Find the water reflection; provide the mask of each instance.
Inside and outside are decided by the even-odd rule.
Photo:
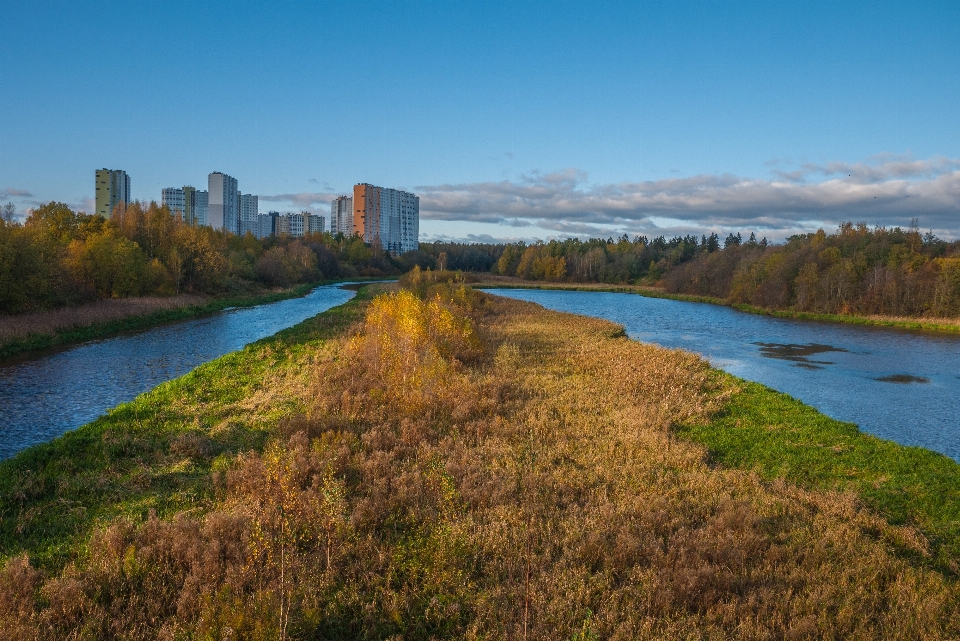
[[[0,460],[30,445],[47,441],[96,418],[110,408],[127,401],[165,381],[182,375],[199,365],[291,326],[352,298],[356,292],[339,286],[323,286],[304,297],[248,308],[238,308],[207,317],[158,327],[112,338],[94,341],[38,357],[23,357],[0,363]]]
[[[494,293],[539,303],[549,308],[604,318],[623,324],[631,337],[673,348],[680,348],[702,354],[715,366],[746,379],[757,381],[796,397],[832,417],[857,423],[863,430],[903,444],[923,446],[960,460],[960,336],[899,331],[885,328],[793,320],[746,314],[726,307],[614,293],[547,290],[489,290]]]

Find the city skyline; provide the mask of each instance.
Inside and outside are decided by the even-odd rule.
[[[348,192],[355,175],[420,195],[421,237],[470,240],[751,231],[776,239],[846,220],[905,227],[912,220],[946,238],[960,236],[960,135],[952,117],[960,98],[960,9],[951,3],[779,3],[771,6],[644,2],[585,6],[568,3],[470,5],[290,3],[280,12],[254,6],[120,5],[105,13],[82,3],[0,8],[9,33],[0,100],[0,201],[27,207],[55,199],[92,213],[95,204],[88,177],[91,167],[123,167],[133,177],[132,198],[155,201],[163,188],[215,166],[239,176],[264,207],[327,213],[334,197]],[[353,23],[362,16],[365,26],[349,49],[313,36],[326,25]],[[113,69],[126,80],[124,88],[104,93],[93,80]],[[256,23],[262,40],[253,48],[228,35]],[[93,31],[137,34],[141,47],[127,47],[125,38],[91,39]],[[214,97],[233,91],[237,79],[257,89],[227,103]],[[172,12],[180,17],[176,31],[162,27]],[[224,23],[214,34],[203,27],[216,19]],[[170,85],[189,99],[172,100]]]

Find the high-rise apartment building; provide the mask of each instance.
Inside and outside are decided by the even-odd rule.
[[[265,238],[277,234],[277,221],[279,216],[278,212],[272,211],[267,214],[258,214],[257,219],[258,220],[257,227],[255,234],[257,238]]]
[[[199,226],[209,226],[209,192],[205,190],[195,190],[191,206],[193,211],[194,223]]]
[[[208,192],[198,190],[191,186],[184,186],[180,188],[163,188],[162,193],[162,204],[170,208],[171,215],[175,216],[179,215],[184,222],[190,225],[207,225]]]
[[[291,214],[286,214],[284,215],[278,215],[275,221],[275,235],[280,236],[287,236],[291,235]]]
[[[341,233],[348,237],[353,235],[354,231],[353,216],[353,198],[345,195],[338,197],[331,202],[331,223],[330,232],[335,235]]]
[[[190,225],[194,225],[197,224],[196,217],[196,207],[195,205],[197,189],[191,186],[184,186],[182,189],[184,193],[184,222]]]
[[[245,235],[248,231],[256,235],[258,231],[258,196],[249,194],[239,194],[240,203],[239,208],[239,235]]]
[[[323,233],[325,230],[325,217],[321,215],[307,214],[305,212],[305,228],[306,233]]]
[[[303,237],[306,226],[305,224],[309,214],[303,212],[299,213],[294,213],[288,214],[289,222],[289,235],[293,237]]]
[[[185,191],[181,188],[164,188],[162,191],[162,199],[161,204],[168,207],[173,217],[180,217],[181,220],[186,220]]]
[[[104,168],[95,172],[96,213],[105,218],[111,217],[114,209],[121,202],[125,205],[130,204],[130,178],[124,170],[112,170]]]
[[[272,234],[280,236],[303,237],[307,234],[316,233],[322,233],[325,229],[326,220],[324,216],[320,216],[305,212],[280,214],[276,212],[271,212],[267,215],[259,215],[261,238],[269,235],[268,229],[272,229]]]
[[[367,243],[378,244],[391,253],[398,254],[418,249],[419,217],[419,198],[412,193],[363,183],[354,186],[353,203],[353,228]]]
[[[209,226],[215,229],[229,231],[235,234],[239,233],[239,211],[238,184],[236,179],[220,172],[214,172],[208,175],[208,216]]]

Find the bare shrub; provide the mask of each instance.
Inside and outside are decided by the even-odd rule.
[[[26,554],[8,559],[0,575],[0,639],[21,639],[30,633],[33,627],[36,593],[42,583],[41,574],[32,567]]]
[[[170,444],[171,453],[181,456],[197,459],[204,459],[210,456],[213,452],[213,444],[210,438],[200,432],[194,431],[186,431],[179,434],[173,438]]]

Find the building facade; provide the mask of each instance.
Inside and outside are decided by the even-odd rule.
[[[178,217],[182,220],[187,221],[186,215],[185,196],[184,188],[164,188],[162,191],[162,197],[161,204],[169,208],[172,217]]]
[[[191,186],[184,186],[182,189],[184,193],[184,222],[190,225],[197,225],[196,218],[195,204],[197,189]]]
[[[240,201],[239,210],[239,234],[244,235],[248,232],[253,233],[256,237],[258,230],[258,195],[242,194],[239,197]]]
[[[285,214],[283,215],[278,215],[275,221],[275,235],[280,236],[287,236],[291,235],[291,214]]]
[[[363,183],[354,186],[353,203],[353,232],[361,235],[365,243],[379,245],[395,255],[418,249],[419,219],[419,198],[412,193]]]
[[[255,237],[262,239],[277,234],[277,220],[279,216],[278,212],[272,211],[267,214],[258,214],[257,219],[257,230],[255,233]]]
[[[236,179],[220,172],[214,172],[208,175],[208,209],[207,214],[209,226],[214,229],[228,231],[235,234],[239,233],[239,199],[238,184]]]
[[[114,209],[121,202],[125,205],[129,204],[131,199],[130,192],[130,178],[124,170],[112,170],[104,168],[95,172],[96,213],[105,218],[111,217]]]
[[[262,226],[261,231],[262,237],[266,237],[268,226],[272,229],[272,233],[278,236],[303,237],[307,234],[316,233],[322,233],[325,229],[326,220],[324,216],[313,215],[308,212],[290,213],[280,214],[276,212],[270,212],[268,216],[260,216]],[[267,217],[272,217],[272,221],[267,221]]]
[[[323,233],[325,229],[326,218],[321,215],[305,214],[305,220],[306,232],[310,234],[319,233]]]
[[[289,235],[293,237],[303,237],[306,227],[306,222],[309,215],[302,212],[298,213],[294,213],[288,214],[289,222]]]
[[[353,215],[353,198],[349,196],[340,196],[331,202],[331,223],[330,232],[335,235],[341,233],[347,236],[352,236],[354,232]]]
[[[195,190],[192,204],[194,219],[194,224],[204,226],[209,226],[209,192],[205,190]]]

